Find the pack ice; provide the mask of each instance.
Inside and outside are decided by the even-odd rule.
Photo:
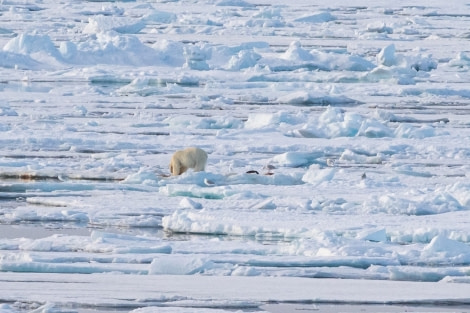
[[[428,307],[449,305],[469,306],[470,223],[469,100],[468,4],[464,1],[416,1],[411,5],[399,2],[354,0],[346,3],[336,0],[326,3],[236,0],[192,1],[62,1],[1,1],[0,7],[0,312],[52,312],[118,309],[139,312],[187,312],[272,311],[267,304],[300,303],[321,312],[328,305],[424,305]],[[170,176],[168,167],[173,152],[193,146],[208,152],[206,171]]]

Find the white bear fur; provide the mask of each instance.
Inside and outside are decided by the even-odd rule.
[[[176,151],[173,155],[171,159],[170,166],[170,171],[173,176],[179,175],[187,171],[188,168],[192,168],[195,171],[204,171],[208,156],[206,152],[199,148],[194,147],[190,147],[183,150]]]

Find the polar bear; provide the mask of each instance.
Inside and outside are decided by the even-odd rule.
[[[199,148],[194,147],[190,147],[183,150],[176,151],[173,155],[171,159],[170,166],[170,171],[173,176],[179,175],[185,172],[188,168],[192,168],[196,171],[204,171],[208,156],[206,152]]]

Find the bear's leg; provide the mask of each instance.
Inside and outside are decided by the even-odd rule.
[[[180,166],[179,162],[175,159],[172,159],[170,165],[170,171],[173,176],[176,176],[180,174]]]
[[[182,174],[187,171],[188,168],[185,166],[180,166],[179,172],[178,175]]]
[[[195,172],[204,171],[205,167],[205,162],[199,162],[195,165],[194,170]]]
[[[207,160],[207,154],[202,150],[201,149],[197,155],[196,162],[194,168],[194,170],[195,172],[204,171],[205,169],[206,164]]]

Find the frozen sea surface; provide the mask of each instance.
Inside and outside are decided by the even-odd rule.
[[[470,96],[469,3],[462,1],[394,1],[331,1],[327,3],[237,0],[193,1],[72,1],[30,0],[0,2],[0,312],[77,312],[105,310],[176,312],[278,311],[283,310],[350,310],[391,310],[467,310],[470,303],[470,147]],[[171,178],[168,166],[173,151],[194,145],[208,151],[209,159],[205,172],[189,172]]]

